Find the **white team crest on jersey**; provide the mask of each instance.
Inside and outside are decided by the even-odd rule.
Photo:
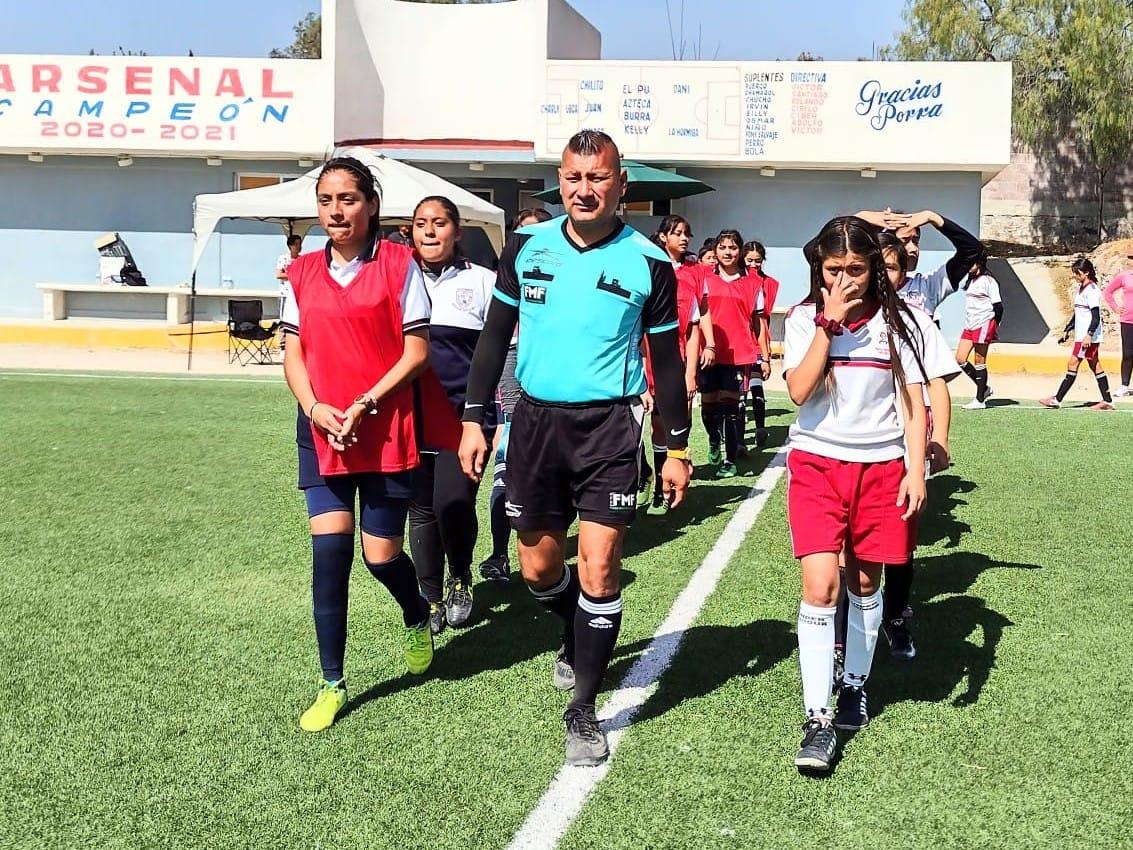
[[[454,295],[454,305],[458,310],[471,313],[476,312],[475,295],[473,289],[463,288],[456,288]]]
[[[876,352],[887,359],[889,356],[889,329],[883,326],[878,332],[876,339]]]

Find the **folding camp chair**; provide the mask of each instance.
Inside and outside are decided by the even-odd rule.
[[[242,366],[253,362],[261,365],[269,365],[273,363],[273,353],[279,322],[274,322],[268,327],[263,327],[263,300],[229,300],[227,329],[228,333],[228,363],[239,362]]]

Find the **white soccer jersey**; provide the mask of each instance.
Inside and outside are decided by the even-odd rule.
[[[1091,281],[1079,288],[1074,299],[1074,338],[1076,342],[1102,343],[1103,337],[1103,323],[1099,322],[1098,326],[1091,337],[1089,330],[1092,319],[1092,310],[1096,308],[1100,309],[1101,300],[1100,289],[1095,282]]]
[[[984,274],[973,280],[969,280],[965,288],[965,329],[975,330],[983,327],[994,319],[994,305],[1001,302],[1000,290],[997,282],[994,277]]]
[[[919,272],[907,277],[906,284],[898,291],[898,295],[909,305],[920,309],[930,316],[934,316],[941,303],[955,291],[947,275],[947,266],[943,265],[927,276]]]
[[[403,327],[407,329],[418,327],[428,323],[431,316],[431,305],[421,270],[415,262],[409,261],[401,296],[401,305],[403,317]],[[286,332],[298,333],[300,326],[300,310],[295,298],[289,281],[282,281],[280,318],[282,329]],[[348,286],[363,266],[363,259],[359,256],[341,267],[332,261],[328,267],[331,277],[343,287]]]
[[[898,414],[895,381],[890,360],[889,331],[881,313],[878,309],[873,315],[851,329],[847,326],[841,335],[832,337],[828,358],[828,373],[802,407],[789,432],[790,446],[819,455],[854,462],[883,461],[902,457],[905,452],[903,428]],[[783,366],[786,373],[800,364],[819,330],[814,323],[816,310],[814,303],[802,303],[788,312],[785,324]],[[926,381],[910,348],[897,338],[895,345],[908,384],[921,384]]]

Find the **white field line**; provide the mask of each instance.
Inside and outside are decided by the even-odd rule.
[[[611,693],[598,715],[608,735],[610,758],[602,765],[595,767],[562,767],[543,796],[514,837],[508,848],[515,850],[549,850],[555,846],[579,814],[592,791],[606,776],[619,744],[640,710],[672,663],[688,630],[715,589],[725,569],[766,504],[771,493],[785,471],[786,447],[781,447],[771,459],[709,553],[675,601],[666,619],[658,628],[649,645],[632,666],[617,689]]]

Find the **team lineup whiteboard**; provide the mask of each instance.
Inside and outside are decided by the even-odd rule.
[[[1012,82],[1010,63],[772,62],[747,63],[629,62],[547,62],[543,98],[537,106],[536,158],[556,160],[569,137],[582,128],[600,129],[612,135],[627,158],[679,162],[792,166],[815,168],[862,167],[927,170],[978,170],[1003,167],[1009,162]]]

